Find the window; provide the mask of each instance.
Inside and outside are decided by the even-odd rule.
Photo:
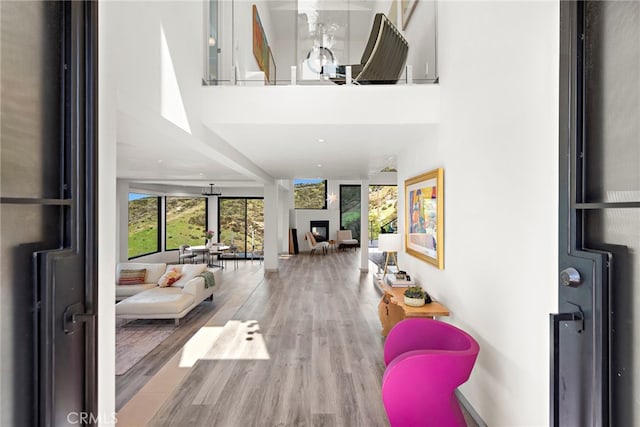
[[[340,185],[340,229],[345,230],[351,230],[353,238],[361,241],[361,190],[361,185]]]
[[[129,193],[128,210],[128,259],[157,252],[159,251],[160,245],[159,232],[160,198],[153,195],[133,193]]]
[[[219,0],[211,0],[205,3],[208,7],[209,24],[205,42],[206,48],[205,72],[206,80],[211,84],[216,84],[219,78],[218,73],[218,68],[220,52],[220,41],[218,29],[219,29],[218,21],[219,15]]]
[[[174,250],[179,248],[181,244],[198,245],[204,244],[205,240],[204,233],[207,228],[207,199],[203,197],[177,197],[167,196],[166,200],[165,217],[166,221],[165,244],[165,250]]]
[[[379,233],[397,233],[397,207],[398,193],[397,186],[393,185],[388,186],[378,185],[371,185],[369,188],[369,239],[376,248]]]
[[[218,200],[218,227],[220,231],[220,241],[226,244],[235,246],[240,257],[250,258],[255,246],[263,246],[264,230],[264,200],[261,198],[226,198],[220,197]]]
[[[294,182],[294,207],[297,209],[326,209],[327,191],[327,184],[326,180],[316,179],[296,179]]]

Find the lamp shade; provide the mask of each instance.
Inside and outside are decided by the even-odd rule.
[[[378,249],[383,252],[397,252],[401,251],[402,247],[401,240],[401,236],[398,234],[379,234],[378,241]]]

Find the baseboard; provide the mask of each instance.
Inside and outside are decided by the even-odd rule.
[[[476,411],[462,393],[457,389],[455,392],[458,399],[461,404],[466,410],[479,427],[487,427],[487,425],[482,419]]]

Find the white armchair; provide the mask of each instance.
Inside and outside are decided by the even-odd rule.
[[[310,253],[312,254],[314,253],[316,249],[321,248],[322,250],[323,255],[326,255],[328,249],[329,243],[326,241],[321,242],[317,242],[315,238],[311,232],[306,232],[305,237],[305,239],[310,249]]]
[[[353,239],[351,230],[338,230],[337,235],[336,242],[338,249],[352,248],[356,249],[359,245],[359,241],[357,239]]]

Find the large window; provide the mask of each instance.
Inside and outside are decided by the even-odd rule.
[[[397,205],[398,195],[397,186],[393,185],[389,186],[371,185],[369,188],[369,239],[373,246],[377,248],[377,241],[380,233],[397,233]]]
[[[219,212],[218,225],[220,232],[220,241],[228,245],[232,245],[236,247],[240,257],[251,257],[251,253],[256,246],[262,246],[264,237],[264,200],[261,198],[225,198],[219,197]]]
[[[165,250],[173,250],[178,249],[180,245],[184,244],[195,245],[200,245],[205,243],[204,233],[207,228],[207,199],[203,197],[178,197],[166,196],[166,202],[165,215],[166,221],[165,244]]]
[[[129,193],[128,206],[128,259],[148,254],[158,252],[160,247],[159,228],[160,202],[160,198],[153,195],[133,193]]]
[[[345,230],[351,230],[353,238],[361,241],[361,185],[340,185],[340,229]]]
[[[294,205],[296,209],[326,209],[327,191],[326,180],[316,179],[296,179],[294,182]]]

